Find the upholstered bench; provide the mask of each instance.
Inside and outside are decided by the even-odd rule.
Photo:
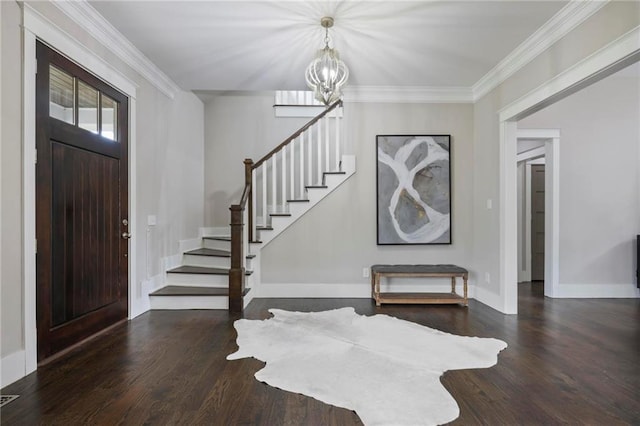
[[[384,303],[405,304],[418,304],[422,303],[437,304],[457,304],[468,305],[467,292],[468,271],[461,267],[454,265],[372,265],[371,272],[372,298],[376,301],[376,305],[379,306]],[[380,293],[380,281],[382,277],[393,278],[404,277],[451,278],[451,293],[398,293],[392,292]],[[458,295],[455,290],[457,277],[463,278],[463,295]]]

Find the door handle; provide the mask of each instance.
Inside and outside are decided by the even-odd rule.
[[[125,239],[130,239],[132,235],[131,234],[127,232],[123,232],[122,234],[122,238]]]

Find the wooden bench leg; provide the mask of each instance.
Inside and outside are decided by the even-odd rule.
[[[371,284],[371,298],[375,300],[375,273],[371,273],[371,280],[370,278]]]
[[[467,284],[468,278],[465,274],[465,276],[463,276],[463,296],[464,306],[468,306],[468,301]]]
[[[373,273],[374,279],[374,289],[376,305],[377,307],[381,306],[380,297],[380,274],[376,273],[374,275]]]
[[[456,279],[453,275],[451,278],[451,293],[453,293],[455,294]]]

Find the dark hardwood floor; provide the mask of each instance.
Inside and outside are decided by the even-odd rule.
[[[225,311],[152,311],[111,330],[104,335],[41,368],[35,373],[3,389],[1,394],[21,394],[20,398],[0,409],[2,425],[106,425],[119,424],[240,425],[344,425],[361,424],[355,413],[327,405],[310,398],[272,388],[255,380],[253,375],[263,364],[253,359],[226,362],[225,357],[236,349],[233,319]],[[520,284],[519,316],[506,316],[472,300],[468,308],[453,306],[384,306],[377,309],[372,301],[363,299],[260,299],[252,301],[244,317],[255,319],[268,317],[267,309],[274,307],[292,310],[315,311],[353,305],[360,314],[385,313],[452,333],[504,339],[510,346],[500,354],[498,364],[492,368],[446,372],[441,381],[459,403],[461,415],[453,424],[469,425],[572,424],[610,425],[619,424],[640,424],[640,300],[545,299],[541,294],[541,284]]]

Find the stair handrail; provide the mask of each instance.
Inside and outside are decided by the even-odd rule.
[[[291,143],[302,134],[331,112],[342,105],[343,101],[339,99],[328,107],[320,114],[319,114],[299,129],[255,163],[250,159],[244,159],[245,169],[245,186],[250,185],[249,195],[251,195],[253,191],[253,186],[252,171],[257,169],[272,157],[285,147]],[[253,206],[252,198],[249,198],[249,212],[248,216],[249,226],[249,241],[254,241]]]
[[[327,108],[320,114],[316,116],[297,131],[290,136],[281,143],[262,158],[258,161],[253,164],[252,169],[256,169],[278,152],[283,148],[288,145],[292,142],[308,129],[332,111],[338,107],[342,105],[342,100],[338,100],[332,104]]]
[[[244,213],[248,203],[248,241],[254,241],[253,210],[254,206],[252,200],[253,185],[252,172],[263,164],[285,147],[290,144],[303,133],[335,109],[342,105],[342,100],[338,100],[332,104],[273,149],[258,161],[254,163],[252,159],[245,159],[245,183],[240,202],[230,206],[231,216],[231,264],[229,272],[229,312],[236,314],[243,313],[243,299],[245,288],[246,271],[243,262],[245,240],[244,235]]]

